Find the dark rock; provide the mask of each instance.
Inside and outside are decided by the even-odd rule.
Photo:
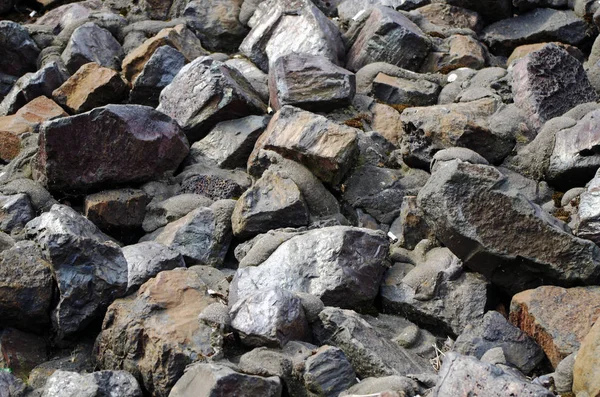
[[[356,375],[351,365],[348,361],[343,351],[338,348],[329,346],[322,346],[310,357],[306,360],[304,378],[305,385],[308,391],[318,396],[337,396],[347,388],[357,383]]]
[[[123,397],[142,397],[142,391],[137,381],[130,373],[123,371],[101,371],[88,374],[80,374],[73,372],[58,370],[49,378],[43,390],[42,397],[76,397],[80,396],[91,397],[97,397],[113,395],[115,393]]]
[[[179,267],[185,267],[185,263],[181,255],[177,252],[159,243],[151,242],[143,242],[127,246],[123,248],[123,254],[127,262],[128,270],[128,291],[132,291],[136,289],[149,279],[155,276],[161,271],[170,270]]]
[[[261,70],[249,60],[245,58],[237,58],[235,57],[224,62],[225,64],[237,70],[244,76],[259,95],[262,101],[267,103],[269,98],[268,79],[268,75]]]
[[[213,200],[228,199],[234,199],[239,198],[244,191],[244,187],[235,181],[224,176],[207,174],[209,175],[194,175],[184,180],[182,184],[181,191],[183,193],[191,193],[205,196]]]
[[[18,195],[4,196],[0,195],[0,230],[8,234],[17,234],[21,232],[26,223],[35,217],[35,212],[31,204],[29,197],[25,194],[16,194]]]
[[[578,208],[577,215],[579,220],[575,232],[575,234],[579,237],[593,241],[597,244],[600,243],[600,233],[599,226],[600,214],[598,213],[599,193],[598,173],[585,189],[577,196],[578,202]],[[563,207],[569,204],[571,200],[570,200],[564,204]]]
[[[464,8],[442,3],[433,3],[419,8],[412,14],[417,13],[423,16],[431,23],[437,26],[441,27],[457,29],[469,29],[477,33],[483,28],[483,22],[480,13]],[[485,8],[482,4],[471,1],[472,4],[477,4],[481,8]],[[490,2],[495,6],[504,7],[494,2]],[[489,8],[485,6],[486,14],[489,14]],[[454,3],[461,2],[455,0]],[[498,2],[503,4],[503,1]],[[507,16],[512,18],[512,15]],[[499,16],[493,15],[497,18]],[[452,1],[447,2],[451,3]]]
[[[446,73],[461,68],[471,68],[476,70],[484,68],[488,61],[489,57],[487,48],[480,42],[476,39],[470,36],[461,34],[454,34],[444,40],[436,49],[436,51],[432,51],[427,58],[421,68],[421,72],[437,72]]]
[[[40,50],[30,36],[27,30],[15,22],[6,20],[0,22],[0,69],[3,73],[19,77],[25,73],[36,70],[36,61]]]
[[[400,215],[391,223],[389,231],[398,238],[398,246],[411,250],[423,239],[430,239],[434,237],[425,220],[423,211],[417,206],[417,196],[403,196],[400,208]]]
[[[32,369],[39,364],[44,362],[48,359],[47,354],[47,347],[46,338],[23,332],[13,328],[5,328],[0,334],[0,363],[6,368],[10,368],[13,374],[21,379],[26,379]]]
[[[74,73],[83,65],[90,62],[94,62],[102,66],[116,70],[120,70],[122,60],[124,56],[124,52],[121,46],[111,33],[95,24],[91,22],[81,26],[74,31],[61,57],[70,73]]]
[[[521,12],[527,11],[536,8],[558,8],[556,9],[566,8],[571,1],[565,0],[512,0],[513,5]]]
[[[11,180],[0,188],[2,192],[7,195],[11,195],[23,193],[28,195],[34,208],[38,213],[44,211],[49,211],[52,206],[57,203],[57,202],[45,188],[40,184],[30,179],[22,178],[16,178]]]
[[[120,228],[131,229],[141,227],[145,213],[145,208],[149,201],[148,197],[142,190],[136,189],[122,189],[105,191],[87,196],[85,200],[84,208],[85,216],[102,230],[107,231]]]
[[[205,196],[194,194],[179,194],[162,201],[152,202],[146,207],[146,212],[142,226],[145,232],[151,232],[181,218],[197,208],[211,206],[214,201]]]
[[[383,392],[396,392],[398,395],[415,396],[419,395],[420,388],[417,382],[410,378],[402,376],[392,375],[377,378],[371,377],[362,379],[361,382],[351,387],[341,394],[339,396],[347,396],[368,395],[372,394],[383,397],[387,395]]]
[[[474,0],[448,0],[447,3],[456,6],[472,10],[478,12],[486,21],[495,21],[507,18],[510,19],[513,15],[511,0],[488,0],[484,1]]]
[[[373,93],[374,97],[388,104],[403,105],[407,107],[418,106],[429,106],[437,103],[440,87],[436,84],[426,80],[419,80],[415,81],[391,76],[379,73],[373,82]]]

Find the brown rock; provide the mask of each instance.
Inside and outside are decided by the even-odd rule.
[[[162,30],[155,36],[147,40],[141,45],[129,53],[123,60],[122,65],[123,76],[132,83],[139,73],[143,70],[144,66],[153,54],[155,50],[164,45],[169,45],[173,47],[183,54],[188,62],[202,55],[208,55],[202,46],[200,41],[185,25],[181,24],[171,28],[166,28]]]
[[[384,104],[374,103],[370,109],[373,114],[371,128],[386,138],[387,140],[396,145],[399,140],[403,130],[400,114],[397,110],[390,106]]]
[[[573,391],[579,397],[595,397],[600,395],[600,322],[597,321],[583,340],[575,360],[573,375]]]
[[[434,25],[451,28],[464,29],[470,29],[476,32],[480,31],[483,26],[483,21],[479,14],[476,12],[463,8],[441,3],[434,3],[418,8],[418,12]]]
[[[581,342],[590,330],[595,321],[600,315],[600,287],[579,287],[566,289],[554,286],[543,286],[532,290],[524,291],[513,296],[510,312],[510,321],[536,340],[543,349],[554,367],[563,359],[570,354],[578,351]]]
[[[515,48],[510,56],[507,61],[507,65],[509,65],[513,62],[520,59],[525,57],[531,53],[539,50],[545,46],[550,43],[542,42],[544,43],[539,43],[523,45],[519,46]],[[554,42],[552,43],[566,50],[569,54],[577,59],[581,62],[584,62],[585,56],[577,47],[566,44],[559,42]]]
[[[117,72],[112,69],[103,67],[94,62],[85,64],[74,74],[58,88],[53,91],[52,95],[56,102],[64,106],[72,113],[81,113],[106,104],[119,102],[122,97],[126,94],[126,83]]]
[[[13,328],[5,328],[0,335],[0,364],[4,364],[6,368],[10,368],[15,376],[22,379],[27,379],[29,373],[33,368],[47,360],[47,349],[45,339],[39,336],[23,332]]]

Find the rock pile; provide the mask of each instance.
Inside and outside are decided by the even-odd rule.
[[[0,87],[0,397],[421,397],[600,396],[600,2],[593,0],[87,0],[0,0]]]

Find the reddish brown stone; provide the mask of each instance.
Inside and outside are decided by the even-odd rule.
[[[10,368],[17,378],[26,379],[33,368],[47,360],[47,349],[45,339],[39,336],[27,333],[11,328],[6,328],[0,335],[0,362],[4,363],[6,367]]]

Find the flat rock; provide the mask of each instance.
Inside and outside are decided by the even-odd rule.
[[[136,243],[123,248],[123,254],[127,262],[128,270],[128,292],[135,290],[149,279],[155,276],[162,271],[170,270],[180,267],[185,267],[185,263],[182,256],[176,251],[159,243],[152,241]]]
[[[120,70],[124,52],[121,46],[108,30],[102,28],[92,22],[89,22],[77,28],[73,33],[61,57],[66,67],[70,73],[74,73],[83,65],[90,62],[94,62],[102,66],[116,70]]]
[[[483,21],[481,15],[477,12],[473,11],[474,8],[468,9],[448,4],[440,3],[434,3],[419,7],[416,11],[428,20],[432,24],[449,28],[462,29],[470,29],[475,32],[479,32],[483,26]],[[468,6],[476,3],[481,9],[485,8],[488,15],[490,5],[499,5],[507,2],[505,0],[498,2],[483,2],[485,6],[479,2],[478,3],[465,1],[455,0],[454,3],[463,3]],[[511,14],[506,17],[512,17]],[[448,2],[452,4],[452,0]]]
[[[39,48],[31,38],[27,30],[16,22],[6,20],[0,22],[0,69],[4,73],[18,77],[24,74],[35,70],[37,58],[39,54]]]
[[[441,88],[435,83],[425,80],[411,80],[387,75],[383,73],[379,73],[373,81],[373,88],[372,92],[374,97],[387,104],[402,105],[407,107],[418,106],[426,106],[435,105]]]
[[[573,381],[572,390],[577,396],[586,397],[591,397],[600,394],[600,363],[599,359],[600,343],[600,322],[596,322],[584,338],[575,359],[575,363],[573,369]]]

